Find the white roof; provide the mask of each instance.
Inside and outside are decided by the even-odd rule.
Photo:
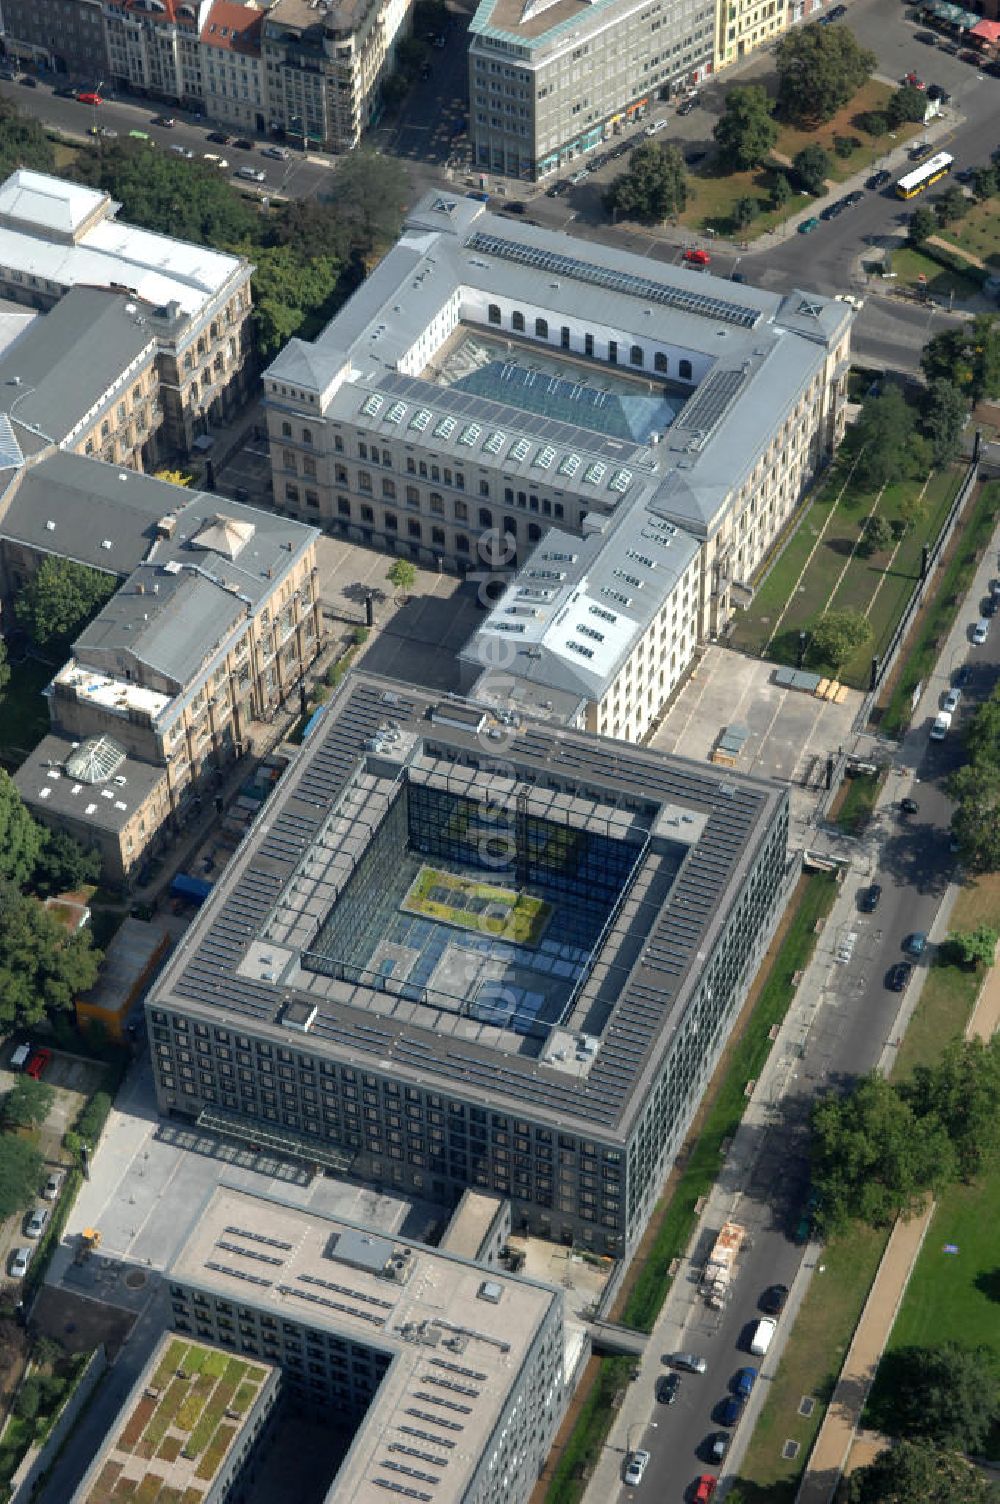
[[[17,169],[0,187],[0,214],[36,224],[41,228],[70,234],[93,213],[106,198],[104,192],[26,169]]]
[[[106,286],[115,283],[132,289],[136,295],[158,307],[176,301],[186,315],[198,314],[207,300],[223,288],[240,266],[239,258],[122,223],[110,217],[100,220],[76,242],[51,242],[30,230],[31,221],[42,231],[56,229],[67,233],[105,197],[45,175],[18,170],[0,186],[0,264],[67,287],[77,285]],[[2,221],[4,215],[14,215],[26,227],[22,229]]]

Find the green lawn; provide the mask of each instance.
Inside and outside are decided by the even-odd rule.
[[[868,688],[871,655],[883,652],[919,580],[922,545],[937,536],[962,477],[958,468],[933,473],[925,483],[918,480],[896,483],[875,494],[854,483],[851,477],[852,455],[846,445],[828,474],[805,503],[794,530],[765,570],[751,607],[738,615],[729,642],[738,650],[795,665],[800,630],[808,630],[817,617],[827,609],[857,609],[867,615],[873,637],[846,663],[837,677],[859,689]],[[857,550],[866,517],[875,510],[891,522],[899,520],[906,500],[922,491],[925,511],[916,525],[888,550],[867,557]]]
[[[916,1064],[937,1059],[944,1046],[963,1034],[982,979],[977,974],[956,966],[935,962],[926,975],[919,1003],[905,1034],[892,1074],[894,1080],[909,1076]],[[952,918],[952,928],[963,927]]]
[[[525,892],[517,892],[499,885],[473,881],[446,870],[423,866],[401,904],[402,909],[457,926],[487,933],[521,944],[533,946],[539,943],[552,912],[550,904]],[[445,891],[454,896],[453,904],[430,895],[436,891]]]
[[[41,661],[33,657],[11,667],[11,680],[0,696],[0,762],[21,763],[49,730],[48,704],[41,694],[60,665],[54,661]]]
[[[979,258],[995,270],[1000,266],[1000,215],[996,198],[977,203],[962,219],[951,224],[941,234],[943,238]]]
[[[926,279],[924,284],[931,295],[937,300],[946,299],[953,294],[956,300],[966,300],[980,294],[981,289],[978,281],[955,270],[947,269],[929,256],[911,247],[892,251],[892,268],[898,283],[913,287],[920,285],[921,275]]]
[[[832,816],[833,823],[847,834],[855,835],[860,833],[868,823],[885,778],[884,772],[875,775],[861,774],[845,780],[843,797]]]

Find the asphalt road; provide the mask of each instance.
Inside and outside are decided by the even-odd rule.
[[[804,1254],[792,1238],[809,1192],[806,1123],[812,1098],[821,1091],[850,1082],[876,1065],[890,1036],[902,997],[884,987],[887,970],[904,956],[901,942],[913,931],[929,932],[954,865],[948,834],[952,805],[942,786],[960,759],[959,731],[964,717],[988,696],[1000,676],[1000,617],[984,647],[971,646],[971,623],[978,614],[978,600],[964,608],[962,642],[944,668],[950,681],[964,662],[970,666],[970,677],[951,733],[942,743],[925,742],[916,767],[918,814],[904,817],[895,802],[872,849],[868,874],[859,877],[856,865],[847,879],[861,893],[869,881],[878,880],[884,891],[875,914],[857,912],[850,926],[858,935],[851,962],[842,966],[831,960],[839,933],[822,937],[831,959],[822,1008],[810,1030],[804,1054],[788,1078],[735,1215],[749,1230],[753,1245],[741,1256],[732,1300],[721,1313],[699,1305],[681,1346],[706,1357],[709,1371],[703,1376],[683,1375],[678,1399],[673,1406],[655,1405],[649,1428],[632,1427],[627,1444],[644,1447],[653,1454],[640,1491],[622,1487],[620,1498],[677,1504],[690,1498],[694,1478],[704,1471],[718,1472],[702,1455],[706,1437],[722,1428],[716,1414],[738,1367],[761,1364],[742,1345],[751,1323],[760,1316],[756,1301],[772,1282],[791,1286]]]

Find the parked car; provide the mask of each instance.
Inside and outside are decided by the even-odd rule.
[[[682,117],[686,116],[692,112],[697,106],[697,98],[692,96],[687,98],[679,105],[677,113]]]
[[[152,124],[165,128],[174,128],[177,122],[174,117],[163,115],[155,115],[151,120]]]
[[[877,883],[872,883],[862,890],[858,903],[860,911],[866,913],[873,913],[877,908],[882,895],[882,886]]]
[[[710,1434],[705,1444],[705,1450],[713,1463],[718,1464],[724,1460],[730,1443],[730,1434],[724,1431],[718,1431]]]
[[[870,190],[874,191],[882,188],[889,184],[892,180],[892,174],[884,169],[879,169],[868,178],[866,182],[866,187]]]
[[[234,175],[240,179],[257,183],[262,183],[266,182],[266,173],[262,170],[247,166],[239,168]]]
[[[911,964],[907,962],[894,963],[886,975],[885,984],[888,990],[896,992],[904,991],[909,981],[913,969]]]
[[[675,1373],[661,1375],[656,1381],[655,1392],[657,1402],[669,1405],[674,1403],[677,1399],[681,1383],[680,1375]]]
[[[972,634],[972,641],[974,645],[984,645],[988,639],[990,627],[989,619],[984,618],[980,618],[973,627]]]
[[[716,1490],[718,1479],[710,1474],[703,1474],[698,1477],[693,1498],[694,1504],[709,1504]]]
[[[672,1367],[696,1374],[705,1374],[708,1364],[704,1358],[689,1352],[679,1352],[668,1356],[666,1360]]]
[[[930,733],[930,740],[940,741],[944,740],[950,730],[952,717],[950,712],[942,710],[935,718]]]
[[[50,1209],[46,1206],[36,1206],[25,1224],[25,1235],[34,1239],[39,1238],[45,1229],[50,1216]]]
[[[645,127],[645,135],[648,137],[653,137],[666,128],[668,123],[665,119],[657,119]]]
[[[206,139],[210,142],[224,146],[230,145],[232,138],[225,133],[217,131],[208,132]]]
[[[77,91],[74,87],[68,86],[61,86],[53,89],[53,96],[59,98],[64,98],[77,99]]]
[[[684,251],[683,260],[688,264],[700,266],[706,266],[710,264],[712,255],[703,249],[699,248],[694,248]]]
[[[29,1246],[21,1246],[13,1249],[9,1264],[9,1272],[11,1277],[20,1279],[26,1275],[33,1253],[33,1248]]]
[[[78,100],[86,105],[97,106],[104,102],[102,96],[96,92],[85,92],[77,95]]]
[[[229,166],[228,160],[217,153],[203,153],[203,160],[214,165],[220,170],[226,170]]]
[[[146,142],[150,142],[150,137],[148,132],[137,129],[129,130],[129,138]]]
[[[776,1284],[769,1287],[764,1291],[758,1304],[760,1309],[766,1314],[772,1316],[778,1315],[783,1309],[788,1297],[788,1287],[780,1284]]]
[[[238,138],[232,143],[236,149],[251,151],[254,149],[254,143],[247,138]]]
[[[936,46],[938,41],[937,37],[933,32],[923,31],[919,31],[915,33],[915,39],[925,45]]]
[[[52,1058],[52,1052],[47,1048],[38,1046],[25,1068],[25,1073],[36,1080],[40,1079],[50,1063]]]
[[[946,693],[942,706],[942,710],[952,715],[956,712],[962,697],[962,690],[958,687],[954,687]]]
[[[717,1419],[721,1425],[732,1428],[738,1423],[743,1410],[743,1399],[731,1395],[724,1400],[717,1411]]]
[[[863,200],[864,196],[862,190],[853,190],[845,196],[841,202],[846,207],[854,207]]]
[[[812,216],[800,222],[797,228],[798,234],[810,234],[819,226],[820,222],[819,218],[815,216]]]
[[[752,1391],[758,1375],[758,1370],[751,1366],[740,1367],[735,1374],[733,1384],[733,1391],[735,1395],[744,1399],[748,1397]]]
[[[641,1484],[644,1473],[650,1460],[650,1453],[642,1449],[637,1449],[629,1454],[626,1460],[624,1479],[625,1485],[634,1486]]]
[[[908,152],[908,159],[913,162],[919,162],[923,160],[931,154],[933,150],[933,145],[928,142],[921,142],[914,145]]]
[[[565,193],[570,185],[568,180],[559,180],[550,188],[546,192],[546,196],[553,198],[558,197]]]
[[[291,154],[288,149],[277,146],[270,146],[262,149],[262,155],[266,157],[281,161],[288,160]]]
[[[926,933],[917,931],[907,935],[902,943],[902,949],[908,955],[916,957],[924,953],[927,943]]]
[[[194,155],[193,150],[179,143],[175,143],[170,146],[170,151],[185,160],[192,160]]]
[[[919,804],[909,796],[900,800],[900,810],[905,815],[916,815],[919,811]]]
[[[17,81],[23,86],[34,89],[38,87],[38,81],[32,74],[23,74]]]
[[[56,1201],[66,1177],[66,1171],[62,1169],[56,1169],[49,1173],[41,1194],[46,1201]]]

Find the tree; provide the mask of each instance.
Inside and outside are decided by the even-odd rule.
[[[904,1441],[879,1453],[872,1463],[850,1473],[847,1486],[847,1504],[913,1504],[919,1500],[921,1504],[996,1504],[996,1488],[978,1469],[959,1454],[939,1450],[926,1441]]]
[[[733,220],[738,230],[743,231],[747,229],[759,212],[759,206],[757,200],[751,195],[744,195],[737,200],[733,208]]]
[[[907,239],[912,246],[920,246],[931,236],[935,234],[938,228],[936,218],[932,210],[924,204],[914,210],[910,216],[907,228]]]
[[[894,129],[901,124],[910,123],[923,124],[927,109],[927,97],[924,92],[911,85],[905,85],[893,92],[886,105],[886,113],[890,127]]]
[[[971,205],[961,188],[957,184],[953,184],[934,201],[933,209],[938,225],[942,228],[963,217],[968,211]]]
[[[773,117],[774,105],[764,88],[754,85],[730,88],[725,97],[725,112],[714,128],[713,135],[725,163],[734,171],[748,171],[760,165],[766,158],[776,142],[778,129]]]
[[[116,591],[118,582],[115,576],[65,558],[50,556],[43,561],[34,575],[22,588],[16,597],[15,608],[18,621],[29,632],[36,645],[45,646],[52,643],[67,644],[106,603]]]
[[[891,385],[877,395],[865,397],[855,428],[855,438],[859,452],[855,475],[862,483],[874,489],[904,478],[914,471],[915,412],[907,403],[899,387]]]
[[[387,110],[395,110],[407,96],[410,86],[409,82],[402,72],[394,72],[385,77],[381,84],[381,95],[383,104]]]
[[[29,1128],[38,1127],[45,1121],[52,1106],[55,1096],[53,1089],[46,1083],[21,1075],[3,1099],[3,1121],[6,1126],[14,1128],[24,1127]]]
[[[812,628],[809,649],[810,660],[817,663],[831,665],[838,671],[850,657],[871,639],[871,629],[866,618],[859,612],[852,610],[828,610],[819,617]]]
[[[968,1183],[995,1162],[1000,1144],[1000,1044],[995,1036],[990,1042],[958,1040],[951,1042],[933,1065],[916,1067],[911,1078],[900,1086],[901,1095],[918,1117],[935,1119],[942,1124],[953,1146],[962,1178]],[[990,931],[995,944],[997,931]]]
[[[970,761],[974,763],[991,764],[1000,764],[1000,689],[996,689],[977,709],[965,728],[963,740]]]
[[[38,900],[21,894],[12,881],[0,881],[0,1028],[7,1029],[35,1025],[48,1015],[71,1009],[77,996],[96,982],[101,953],[94,948],[88,930],[69,934]]]
[[[42,830],[25,806],[13,781],[4,769],[0,769],[0,880],[8,879],[20,887],[25,884],[34,870],[40,853],[42,842]]]
[[[14,1413],[21,1419],[27,1421],[34,1421],[38,1415],[41,1399],[41,1386],[39,1378],[31,1376],[21,1380],[14,1395],[13,1406]]]
[[[991,872],[1000,870],[1000,765],[978,762],[959,768],[949,779],[949,792],[958,805],[952,817],[952,830],[966,866],[975,872]]]
[[[779,210],[787,204],[793,193],[787,174],[783,171],[777,171],[774,175],[771,191],[772,206]]]
[[[856,124],[870,135],[876,139],[886,134],[890,128],[889,118],[883,111],[868,111],[854,117]]]
[[[974,929],[966,931],[953,931],[949,933],[945,942],[949,956],[953,956],[957,963],[969,969],[975,969],[978,964],[988,967],[993,964],[997,943],[1000,938],[1000,930],[982,922]]]
[[[255,236],[259,214],[213,165],[185,161],[169,153],[151,150],[148,144],[125,139],[79,155],[73,171],[91,185],[102,188],[122,204],[121,219],[154,231],[215,247],[230,247]]]
[[[780,110],[790,119],[804,123],[816,123],[831,118],[871,76],[877,64],[876,55],[860,46],[846,26],[824,27],[812,24],[788,32],[778,40],[775,51],[778,76],[778,102]]]
[[[0,1134],[0,1218],[5,1219],[25,1209],[36,1197],[42,1174],[44,1162],[41,1153],[30,1141],[13,1134]]]
[[[407,560],[401,558],[395,560],[386,574],[386,578],[405,596],[415,583],[417,576],[416,568]]]
[[[272,357],[291,338],[296,335],[310,316],[322,317],[325,311],[334,312],[333,302],[342,264],[330,255],[308,256],[286,243],[253,251],[255,269],[252,280],[254,300],[253,311],[259,349],[265,357]]]
[[[928,385],[922,399],[922,428],[930,443],[934,466],[939,467],[949,464],[959,453],[962,432],[968,417],[968,404],[963,394],[947,381],[937,378]]]
[[[369,149],[359,148],[342,158],[324,201],[335,208],[357,252],[364,257],[398,239],[409,198],[409,182],[405,167],[397,159]]]
[[[42,121],[25,115],[10,100],[4,99],[0,105],[0,177],[5,178],[17,168],[27,168],[43,172],[52,172],[55,166],[54,143],[47,137]]]
[[[863,529],[863,541],[866,552],[873,553],[884,551],[889,548],[895,538],[891,525],[884,515],[877,513],[872,513],[866,518]]]
[[[94,847],[84,847],[65,831],[58,829],[44,832],[41,848],[32,877],[32,885],[35,891],[45,896],[77,890],[87,884],[96,883],[100,880],[101,864],[100,852]]]
[[[682,212],[688,201],[689,193],[686,170],[682,154],[677,147],[649,141],[636,148],[630,156],[628,171],[613,180],[605,196],[605,207],[609,213],[659,223],[667,217]]]
[[[920,364],[929,383],[939,377],[958,387],[972,404],[984,397],[1000,397],[1000,328],[993,314],[978,314],[970,324],[945,331],[933,337],[924,348]]]
[[[974,169],[971,184],[974,193],[977,199],[986,200],[996,195],[998,191],[998,178],[997,169],[992,166],[982,166]]]
[[[887,1434],[911,1439],[922,1438],[946,1449],[968,1452],[981,1452],[997,1415],[997,1387],[992,1356],[988,1348],[967,1349],[950,1342],[931,1347],[912,1346],[891,1351],[881,1359],[867,1410],[876,1427]]]
[[[828,152],[817,143],[812,143],[799,151],[793,159],[792,168],[802,190],[815,196],[823,195],[826,191],[826,182],[831,170],[831,162]]]
[[[815,1104],[812,1115],[812,1180],[820,1195],[819,1219],[826,1230],[838,1229],[856,1217],[874,1226],[888,1225],[896,1216],[910,1214],[922,1207],[927,1191],[936,1189],[955,1178],[957,1160],[944,1128],[935,1119],[918,1117],[886,1079],[874,1071],[845,1096],[827,1095]]]

